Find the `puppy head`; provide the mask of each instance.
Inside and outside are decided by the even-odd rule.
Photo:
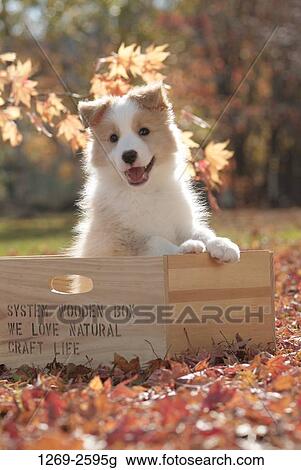
[[[174,155],[177,149],[177,143],[173,111],[165,90],[161,82],[146,86],[133,88],[129,93],[121,97],[108,96],[94,101],[79,102],[79,111],[85,123],[90,129],[90,133],[92,140],[91,162],[93,166],[102,170],[109,167],[112,171],[117,170],[122,178],[131,186],[139,187],[158,179],[163,168],[171,170],[175,163]]]

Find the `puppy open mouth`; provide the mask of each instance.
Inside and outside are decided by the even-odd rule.
[[[148,180],[150,172],[153,166],[155,161],[155,157],[153,157],[147,166],[141,167],[133,167],[124,172],[126,177],[129,184],[134,185],[140,185],[144,183]]]

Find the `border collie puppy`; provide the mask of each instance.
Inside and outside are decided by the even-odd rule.
[[[207,214],[205,208],[196,198],[187,181],[180,177],[184,169],[187,152],[174,118],[174,114],[165,90],[161,83],[134,88],[122,97],[109,96],[93,101],[83,101],[79,103],[79,112],[83,120],[89,126],[89,141],[85,152],[84,165],[86,180],[79,205],[81,212],[81,219],[76,229],[76,236],[69,254],[79,257],[137,256],[159,256],[168,254],[208,252],[212,257],[224,262],[237,262],[240,257],[240,251],[237,245],[227,238],[217,237],[207,224]]]

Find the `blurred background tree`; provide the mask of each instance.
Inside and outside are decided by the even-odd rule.
[[[31,58],[36,67],[33,78],[38,80],[45,93],[52,91],[62,95],[66,106],[75,113],[73,101],[66,95],[55,73],[26,29],[25,22],[50,59],[57,73],[73,92],[84,97],[89,89],[96,59],[108,55],[119,47],[120,43],[137,43],[144,47],[152,43],[169,45],[170,56],[167,60],[167,80],[183,127],[192,128],[200,141],[206,138],[208,130],[200,128],[180,115],[181,108],[202,117],[212,125],[220,114],[256,55],[275,26],[279,25],[276,33],[235,97],[210,138],[219,141],[229,138],[236,157],[231,163],[224,177],[223,190],[219,197],[221,206],[236,207],[253,205],[283,207],[301,204],[301,140],[300,136],[301,52],[301,40],[299,32],[301,5],[298,0],[290,0],[284,4],[278,0],[245,2],[237,0],[180,0],[176,1],[162,0],[93,0],[87,1],[55,0],[0,0],[0,52],[15,51],[21,59]],[[0,206],[3,213],[22,215],[45,211],[67,210],[72,208],[81,180],[79,158],[74,156],[69,146],[54,138],[32,132],[32,127],[24,122],[22,126],[23,142],[19,147],[11,148],[7,145],[0,145]]]

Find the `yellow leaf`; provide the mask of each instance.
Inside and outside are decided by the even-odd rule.
[[[146,61],[158,70],[165,66],[164,65],[163,63],[170,54],[169,52],[164,50],[168,47],[168,44],[166,44],[159,46],[151,45],[147,47],[145,53],[146,57]]]
[[[0,126],[3,126],[6,122],[10,120],[12,121],[18,119],[21,115],[20,108],[15,106],[6,106],[8,107],[4,109],[0,109]]]
[[[8,53],[1,54],[0,57],[0,61],[5,62],[14,62],[16,58],[16,53],[12,52],[6,52]]]
[[[81,130],[83,130],[83,127],[77,115],[68,114],[58,125],[58,136],[63,136],[69,141]]]
[[[129,91],[131,85],[126,80],[120,77],[113,79],[109,78],[108,74],[95,74],[91,81],[91,87],[90,92],[96,99],[104,95],[109,94],[121,96]]]
[[[130,70],[131,66],[135,64],[135,58],[140,55],[140,48],[137,48],[137,44],[132,44],[126,47],[123,42],[119,48],[116,54],[111,56],[111,58],[106,60],[110,61],[109,70],[109,78],[113,78],[119,76],[125,79],[128,79],[128,71]]]
[[[234,152],[226,149],[226,148],[230,141],[220,142],[221,143],[210,142],[206,147],[204,151],[204,155],[209,164],[209,169],[212,181],[216,184],[220,184],[221,183],[219,175],[219,172],[225,168],[229,164],[228,160],[234,156]]]
[[[188,161],[185,170],[185,175],[190,178],[195,178],[196,174],[196,171],[193,163],[194,162]]]
[[[108,79],[112,81],[119,78],[128,81],[130,73],[133,77],[141,76],[146,83],[153,81],[163,80],[165,76],[158,72],[164,67],[164,60],[170,55],[165,49],[169,46],[166,44],[159,46],[151,45],[146,49],[145,53],[141,53],[141,47],[136,45],[135,43],[127,46],[122,42],[116,54],[103,58],[98,61],[98,65],[106,63],[108,64]]]
[[[37,111],[41,116],[43,120],[50,123],[53,119],[54,118],[60,116],[61,112],[66,112],[66,108],[63,104],[61,99],[54,93],[50,93],[46,100],[42,102],[43,101],[37,101],[36,103],[36,107]]]
[[[2,128],[2,138],[4,142],[7,141],[11,144],[10,145],[14,147],[20,144],[22,140],[22,136],[18,129],[16,123],[13,121],[9,121],[9,120],[4,123],[4,124]]]
[[[7,115],[9,119],[14,120],[19,119],[21,115],[20,108],[16,106],[8,106],[4,111],[6,115]]]
[[[144,61],[143,66],[140,72],[141,76],[146,83],[149,83],[153,81],[164,81],[165,76],[159,72],[166,64],[163,63],[170,54],[170,53],[164,50],[169,46],[166,44],[160,46],[150,45],[146,50],[144,56]]]
[[[77,150],[77,149],[85,146],[86,140],[86,135],[83,131],[84,129],[80,120],[77,115],[68,114],[58,125],[58,136],[63,136],[70,143],[73,150]]]
[[[198,148],[199,146],[199,144],[192,139],[193,135],[193,133],[189,131],[182,131],[182,137],[185,144],[188,148]]]
[[[10,83],[8,82],[10,81],[6,70],[1,70],[0,73],[0,91],[4,91],[3,90],[6,84]]]
[[[156,71],[150,70],[145,70],[141,72],[141,76],[145,83],[151,83],[155,81],[159,82],[164,80],[166,77],[166,76]]]
[[[13,64],[8,67],[7,70],[8,77],[12,84],[11,93],[11,97],[16,105],[23,103],[25,106],[30,107],[31,101],[31,97],[36,95],[37,93],[35,89],[37,82],[29,79],[29,77],[32,73],[32,65],[30,59],[25,62],[17,61],[17,65]]]
[[[101,391],[103,388],[103,384],[99,376],[94,376],[89,383],[89,388],[93,390],[94,391]]]
[[[292,389],[295,382],[295,378],[293,376],[287,375],[279,375],[272,383],[272,387],[274,391],[280,392],[287,391]]]

